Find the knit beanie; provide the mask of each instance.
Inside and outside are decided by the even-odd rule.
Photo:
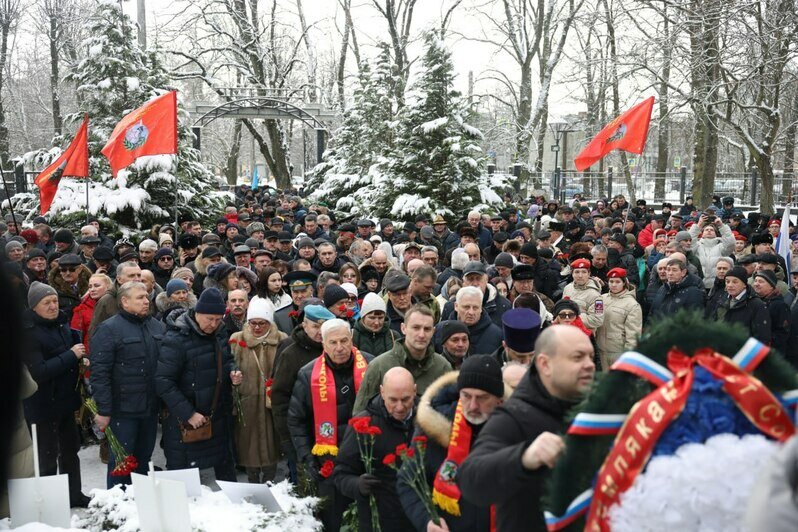
[[[52,287],[46,284],[36,281],[34,281],[30,286],[28,293],[28,305],[30,309],[34,308],[46,297],[52,295],[57,295],[57,291]]]
[[[247,312],[247,321],[255,319],[261,319],[269,322],[273,322],[273,313],[270,306],[270,302],[268,300],[260,298],[254,298],[250,303]]]
[[[188,285],[181,279],[174,278],[176,279],[172,279],[167,283],[166,288],[167,297],[171,297],[175,292],[181,290],[188,291]]]
[[[731,277],[737,278],[741,280],[745,284],[747,284],[749,277],[747,272],[745,268],[741,266],[735,266],[729,270],[726,274],[726,278]]]
[[[688,231],[680,231],[676,234],[675,239],[678,242],[680,242],[693,239]]]
[[[498,267],[505,267],[512,268],[514,265],[514,260],[512,255],[506,252],[502,252],[497,255],[494,261],[494,265]]]
[[[59,243],[70,244],[74,243],[74,236],[72,232],[68,229],[63,228],[58,230],[54,233],[53,240],[54,242]]]
[[[345,300],[349,298],[349,295],[345,289],[338,285],[328,285],[325,289],[323,299],[325,307],[330,308],[341,300]]]
[[[578,304],[572,300],[568,299],[562,299],[554,304],[554,311],[553,313],[555,317],[563,310],[572,310],[578,317],[580,314],[580,310]]]
[[[218,289],[212,287],[204,290],[200,295],[195,308],[195,312],[198,314],[224,315],[226,311],[226,305],[221,293]]]
[[[531,258],[538,258],[538,252],[537,248],[534,244],[530,242],[525,244],[521,246],[520,255],[527,256]]]
[[[482,390],[495,396],[501,398],[504,394],[504,384],[502,378],[501,368],[497,360],[488,355],[474,355],[466,358],[461,367],[457,379],[457,385],[458,391],[467,388],[474,388]]]
[[[452,335],[459,333],[464,333],[468,335],[470,334],[467,326],[462,321],[456,320],[448,320],[441,323],[441,344],[445,343]]]
[[[770,270],[762,270],[754,274],[754,278],[760,277],[770,284],[773,288],[776,288],[778,281],[774,272]]]
[[[11,250],[18,248],[19,249],[24,249],[23,245],[17,241],[13,240],[8,242],[5,246],[5,251],[7,255]]]
[[[237,268],[235,266],[225,262],[220,262],[210,265],[207,270],[207,276],[216,281],[220,282],[232,272]]]
[[[372,312],[379,311],[385,313],[387,310],[387,306],[384,300],[378,295],[376,293],[370,292],[364,298],[361,306],[360,315],[364,316]]]

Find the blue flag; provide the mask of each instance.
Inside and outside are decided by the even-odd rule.
[[[252,182],[252,187],[251,185],[252,190],[257,190],[259,185],[259,179],[258,168],[257,165],[254,169],[253,173]]]

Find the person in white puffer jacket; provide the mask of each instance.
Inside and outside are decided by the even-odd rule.
[[[701,263],[704,274],[703,283],[707,290],[712,288],[715,278],[715,265],[718,258],[731,255],[734,251],[735,239],[730,228],[717,217],[713,223],[709,223],[707,216],[702,214],[698,223],[693,225],[689,231],[694,243],[693,251]],[[700,235],[700,239],[696,238]]]

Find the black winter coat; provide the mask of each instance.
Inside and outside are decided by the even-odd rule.
[[[504,313],[512,308],[512,305],[508,299],[500,295],[492,285],[488,284],[487,289],[483,297],[483,314],[487,312],[490,318],[500,329],[503,327],[502,318]],[[446,304],[442,310],[442,320],[456,320],[457,316],[454,307],[454,301],[446,302]]]
[[[311,374],[316,360],[312,360],[300,369],[292,393],[288,411],[288,427],[293,445],[296,451],[299,462],[304,463],[312,475],[317,475],[321,464],[318,458],[311,453],[315,440],[314,416],[310,391]],[[349,361],[339,366],[332,364],[328,357],[327,362],[332,371],[336,388],[337,441],[339,448],[347,427],[348,422],[352,415],[356,394],[353,371],[354,357],[350,357]],[[370,354],[362,353],[369,363],[373,358]]]
[[[558,299],[562,292],[558,290],[559,272],[549,267],[549,263],[542,259],[538,258],[534,266],[534,286],[536,291],[541,293],[553,300]]]
[[[683,309],[692,310],[704,310],[704,288],[702,280],[698,277],[692,274],[688,273],[682,281],[675,285],[668,283],[661,286],[654,299],[650,313],[650,318],[661,318],[668,317]]]
[[[168,410],[167,416],[163,421],[163,443],[168,469],[197,467],[201,469],[223,464],[230,460],[229,443],[232,427],[231,381],[229,375],[236,367],[228,345],[218,332],[209,335],[203,332],[195,320],[193,311],[186,311],[175,320],[175,325],[167,331],[161,344],[159,360],[155,379],[158,396],[164,401]],[[186,422],[196,412],[211,417],[213,434],[210,440],[185,444],[181,442],[179,423]],[[213,397],[218,377],[220,384],[220,392],[217,405],[212,413]],[[217,352],[222,354],[221,375],[217,375]]]
[[[377,333],[372,332],[364,326],[361,319],[356,322],[353,328],[353,344],[361,350],[373,354],[376,356],[391,350],[396,342],[402,339],[402,335],[391,329],[389,321],[386,319],[381,331]]]
[[[81,403],[77,387],[79,376],[79,362],[71,348],[80,342],[79,333],[70,329],[66,314],[61,311],[55,320],[45,320],[30,310],[25,310],[23,320],[25,347],[22,352],[22,356],[31,376],[37,383],[38,389],[33,395],[23,401],[26,420],[30,424],[59,419],[79,408]]]
[[[480,317],[479,321],[475,324],[469,327],[470,352],[478,354],[491,354],[502,346],[503,332],[496,324],[492,322],[487,314],[483,312]]]
[[[550,471],[546,466],[530,472],[523,467],[521,459],[526,449],[542,432],[563,433],[566,427],[564,420],[568,410],[575,404],[557,399],[550,395],[534,370],[530,370],[509,399],[495,411],[485,424],[472,450],[460,469],[457,479],[462,495],[481,507],[496,505],[497,531],[502,532],[525,532],[546,531],[546,527],[541,502],[546,481]]]
[[[381,530],[385,532],[406,532],[411,528],[411,524],[404,512],[397,493],[396,480],[396,470],[382,464],[383,457],[395,452],[395,447],[403,443],[409,446],[413,433],[413,423],[416,409],[406,421],[399,421],[389,415],[380,395],[376,395],[369,402],[366,410],[355,415],[360,416],[371,416],[371,425],[381,429],[382,434],[375,438],[373,453],[374,475],[381,480],[381,484],[374,493],[377,505]],[[358,487],[358,478],[366,472],[360,456],[356,434],[351,425],[346,431],[337,456],[333,479],[338,490],[346,496],[355,500],[358,507],[359,532],[372,531],[370,510],[368,497],[361,494]]]
[[[155,388],[155,374],[157,369],[160,347],[166,328],[164,324],[149,316],[143,319],[120,309],[119,313],[100,324],[91,339],[91,376],[92,394],[97,404],[100,415],[108,416],[135,417],[156,413],[158,404]]]
[[[772,336],[770,345],[784,355],[787,351],[787,344],[790,333],[790,311],[788,306],[785,302],[783,296],[776,290],[773,297],[763,298],[762,301],[769,313]]]
[[[427,390],[422,398],[416,418],[417,427],[414,436],[424,436],[428,438],[424,461],[427,484],[432,486],[437,472],[446,458],[451,432],[451,427],[459,397],[456,381],[458,372],[451,372],[437,379]],[[475,505],[462,495],[459,504],[461,515],[455,516],[438,509],[451,532],[485,532],[490,530],[490,508]],[[403,466],[400,470],[397,482],[397,489],[404,511],[418,532],[426,532],[430,516],[420,499],[408,483],[411,473],[409,468]],[[471,425],[472,431],[471,448],[479,435],[482,425]]]
[[[790,333],[789,335],[787,351],[785,355],[794,368],[798,369],[798,296],[796,296],[790,306]]]
[[[731,323],[737,323],[741,325],[755,338],[766,345],[770,345],[772,338],[770,315],[767,308],[760,298],[755,295],[752,288],[748,287],[744,298],[732,306],[728,295],[720,300],[712,310],[708,305],[708,318],[725,321]]]
[[[273,380],[271,400],[272,404],[272,414],[275,426],[283,446],[290,446],[291,439],[287,421],[289,406],[293,389],[299,372],[302,367],[319,357],[323,350],[323,346],[310,338],[302,327],[297,327],[285,341],[287,345],[281,351],[282,343],[278,350],[273,364],[272,373]]]

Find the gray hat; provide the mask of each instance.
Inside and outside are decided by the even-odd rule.
[[[675,235],[675,240],[678,242],[682,242],[688,240],[692,240],[692,238],[689,232],[685,231],[680,231]]]
[[[71,253],[62,256],[59,260],[59,266],[78,266],[82,264],[82,262],[78,255]]]
[[[259,222],[254,222],[249,225],[248,225],[246,229],[246,233],[251,236],[253,234],[258,231],[265,232],[265,227],[263,223]]]
[[[217,245],[221,243],[221,241],[220,237],[216,234],[212,233],[208,233],[202,237],[202,244],[206,245],[211,244],[217,244]]]
[[[778,281],[774,272],[770,270],[760,270],[759,272],[755,273],[754,278],[760,277],[770,284],[773,288],[777,288]]]
[[[18,225],[22,223],[23,220],[21,216],[9,214],[5,216],[5,221],[7,224],[10,223],[14,223]]]
[[[297,245],[297,249],[300,249],[304,247],[310,247],[315,248],[315,246],[314,242],[311,238],[307,237],[303,237],[298,240]]]
[[[466,265],[463,271],[463,277],[473,273],[478,273],[482,275],[486,275],[487,271],[484,264],[479,261],[469,261]]]
[[[5,246],[5,251],[7,255],[12,249],[24,249],[23,245],[19,242],[15,240],[10,240]]]
[[[494,265],[498,267],[505,267],[512,268],[514,265],[513,257],[510,253],[502,252],[497,255],[494,261]]]
[[[28,306],[32,309],[38,305],[41,300],[50,295],[57,295],[56,289],[46,284],[36,281],[34,281],[31,285],[28,291]]]
[[[251,248],[247,245],[239,245],[234,248],[233,253],[234,257],[236,255],[242,254],[251,253]]]
[[[404,290],[408,288],[410,284],[410,277],[402,273],[398,273],[400,274],[392,276],[390,278],[385,280],[385,289],[389,292],[398,292]]]

